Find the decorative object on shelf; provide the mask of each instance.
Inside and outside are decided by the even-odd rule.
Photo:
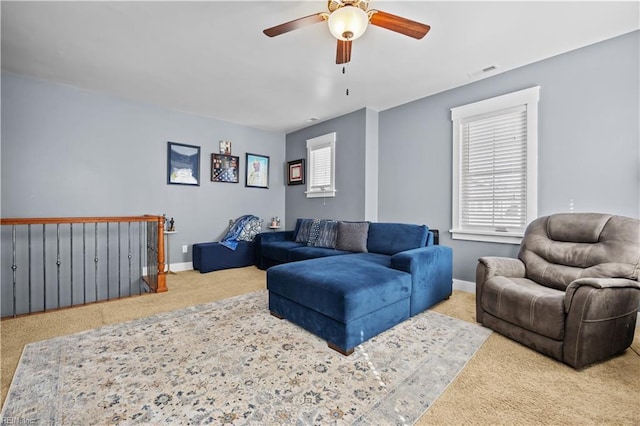
[[[275,216],[277,217],[273,217],[271,220],[270,228],[280,228],[280,221],[279,217]]]
[[[168,142],[167,167],[167,184],[175,184],[200,186],[199,174],[200,168],[200,147],[172,142]]]
[[[298,160],[290,161],[288,162],[287,184],[290,185],[299,185],[305,183],[305,159],[300,159]]]
[[[256,154],[246,153],[246,176],[245,187],[268,188],[269,176],[269,158],[270,157]]]
[[[219,141],[219,153],[225,155],[231,155],[231,142],[229,141]]]
[[[171,254],[170,241],[170,236],[177,233],[174,227],[174,222],[173,217],[170,221],[169,229],[164,231],[164,235],[166,236],[166,265],[167,271],[166,269],[167,274],[176,274],[171,269],[170,252]]]
[[[211,160],[211,181],[215,182],[238,183],[239,181],[239,157],[235,156],[219,154],[213,153]]]
[[[168,220],[167,222],[167,220],[166,213],[164,213],[163,216],[163,228],[166,232],[167,229]]]

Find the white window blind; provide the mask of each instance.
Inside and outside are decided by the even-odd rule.
[[[453,175],[452,238],[458,239],[519,244],[527,226],[537,215],[537,112],[539,97],[539,86],[458,107],[452,108],[453,134]]]
[[[334,197],[336,192],[335,185],[335,144],[336,134],[335,132],[307,140],[308,175],[306,196],[309,198],[318,197]]]
[[[327,189],[331,187],[331,171],[332,167],[331,148],[330,144],[312,149],[310,152],[310,160],[312,173],[310,177],[310,189],[315,190],[322,190],[322,188]]]
[[[523,232],[526,226],[527,136],[527,121],[526,106],[519,106],[508,110],[462,120],[462,133],[461,209],[460,226],[469,229],[473,228],[499,232]]]

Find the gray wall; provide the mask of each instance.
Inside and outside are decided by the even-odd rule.
[[[191,262],[191,244],[219,240],[226,230],[229,219],[245,214],[254,214],[268,221],[272,216],[284,216],[285,188],[281,166],[284,162],[284,134],[264,131],[200,116],[195,116],[3,72],[2,77],[2,130],[1,217],[82,216],[115,216],[165,213],[175,219],[177,234],[171,236],[171,263]],[[200,186],[166,185],[167,141],[201,146]],[[210,182],[211,154],[218,153],[218,140],[232,141],[232,154],[240,157],[240,178],[238,184]],[[245,188],[245,152],[271,156],[269,189]],[[182,254],[181,245],[189,245],[187,254]]]
[[[379,116],[379,221],[422,223],[441,230],[441,244],[451,246],[454,251],[454,278],[474,281],[477,258],[486,255],[517,256],[518,246],[454,240],[450,239],[452,194],[452,124],[450,118],[450,108],[537,85],[541,86],[539,110],[539,143],[538,216],[561,212],[605,212],[639,218],[640,214],[640,68],[640,32],[635,32],[590,46],[381,112]]]
[[[329,133],[336,132],[336,196],[328,198],[305,198],[306,185],[294,185],[286,187],[286,229],[294,229],[296,218],[333,218],[343,220],[365,220],[365,157],[367,109],[362,109],[352,113],[299,130],[286,135],[286,160],[290,161],[306,157],[306,140]]]

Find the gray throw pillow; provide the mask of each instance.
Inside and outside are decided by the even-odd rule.
[[[338,222],[337,231],[336,249],[355,252],[368,252],[367,247],[367,242],[369,226],[369,222],[345,222],[342,221]]]

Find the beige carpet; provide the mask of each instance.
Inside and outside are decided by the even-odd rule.
[[[456,379],[417,424],[618,424],[640,424],[640,334],[637,329],[634,345],[622,355],[606,362],[578,372],[494,333],[480,349]],[[253,267],[203,274],[191,271],[168,276],[169,292],[126,299],[14,319],[4,320],[0,323],[2,375],[1,379],[3,403],[14,372],[25,344],[58,336],[216,300],[265,288],[265,273]],[[456,291],[452,297],[434,308],[438,312],[471,322],[475,321],[474,295]]]

